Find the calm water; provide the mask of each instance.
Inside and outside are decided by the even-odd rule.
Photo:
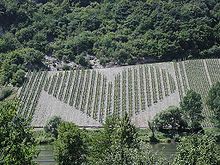
[[[56,163],[54,162],[53,153],[53,145],[39,145],[38,147],[37,145],[37,150],[40,151],[40,152],[37,159],[34,159],[34,161],[36,161],[40,163],[40,165],[55,165]],[[171,143],[157,143],[159,144],[154,144],[152,145],[153,149],[155,152],[162,151],[162,152],[164,156],[172,158],[172,155],[176,153],[176,146],[178,145]]]
[[[37,145],[37,150],[40,152],[37,159],[34,159],[34,161],[39,162],[40,165],[55,165],[56,163],[54,162],[53,153],[53,145],[39,145],[38,147]]]

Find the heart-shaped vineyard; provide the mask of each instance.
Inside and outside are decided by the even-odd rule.
[[[211,86],[220,80],[220,59],[199,59],[197,60],[188,60],[184,61],[155,64],[147,64],[143,65],[104,69],[92,70],[80,70],[55,72],[53,71],[38,71],[30,72],[26,75],[27,79],[22,87],[19,91],[19,99],[22,104],[19,112],[26,117],[31,117],[33,126],[43,126],[48,119],[54,115],[59,115],[67,121],[72,121],[83,126],[99,126],[104,122],[106,117],[113,114],[117,116],[122,116],[126,111],[132,118],[134,123],[141,127],[147,126],[147,121],[152,119],[154,115],[171,105],[179,106],[179,102],[186,94],[190,88],[201,94],[202,100],[205,103],[208,92]],[[204,104],[203,111],[205,118],[202,125],[208,127],[212,126],[210,119],[212,113],[208,107]]]
[[[176,88],[173,76],[164,69],[153,65],[140,65],[142,66],[130,67],[126,67],[113,76],[112,80],[107,78],[109,77],[98,70],[77,70],[53,72],[42,71],[38,72],[36,71],[27,74],[27,79],[21,89],[19,96],[20,100],[25,100],[20,108],[20,112],[26,117],[32,117],[39,100],[40,95],[43,90],[57,99],[71,106],[101,123],[104,123],[106,117],[110,115],[121,116],[126,112],[131,116],[136,115],[161,101],[166,97],[175,92]]]

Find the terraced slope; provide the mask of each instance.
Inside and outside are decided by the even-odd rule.
[[[193,89],[202,94],[204,100],[211,83],[214,83],[220,79],[219,68],[219,60],[213,59],[208,60],[197,60],[165,63],[151,64],[104,69],[90,70],[81,70],[53,72],[46,72],[46,71],[27,73],[27,79],[20,91],[19,97],[22,104],[20,111],[25,117],[32,117],[32,125],[37,126],[43,126],[50,117],[55,115],[59,115],[65,120],[74,122],[79,125],[84,126],[100,126],[105,120],[108,115],[122,116],[127,112],[131,117],[133,122],[140,127],[146,127],[148,120],[152,119],[155,114],[171,105],[178,106],[180,101],[189,89]],[[204,111],[205,116],[211,116],[209,111],[205,106]],[[204,123],[204,126],[210,126],[210,122],[207,118]]]

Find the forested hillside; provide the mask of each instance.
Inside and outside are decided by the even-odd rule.
[[[170,61],[176,59],[203,58],[218,57],[220,53],[220,4],[219,0],[92,0],[88,1],[82,0],[0,0],[0,7],[0,81],[2,85],[9,83],[16,85],[20,85],[27,70],[32,70],[38,68],[44,68],[48,66],[44,57],[53,56],[63,63],[63,69],[66,69],[67,64],[72,62],[88,68],[91,66],[88,59],[88,55],[98,58],[100,63],[104,66],[110,62],[116,63],[120,65],[129,64],[134,64],[142,62],[163,61]],[[56,67],[56,63],[52,64]]]

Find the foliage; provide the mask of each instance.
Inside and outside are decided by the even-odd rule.
[[[107,155],[105,160],[97,164],[103,164],[101,163],[108,165],[132,165],[147,164],[152,165],[156,164],[161,165],[169,165],[170,163],[169,161],[160,154],[158,153],[154,153],[152,150],[152,146],[151,148],[149,144],[140,143],[141,146],[143,146],[143,148],[139,149],[136,148],[118,147],[115,146],[110,149],[112,149],[110,154]]]
[[[12,77],[11,81],[10,81],[13,86],[21,86],[24,80],[25,76],[25,74],[26,74],[24,70],[20,69],[16,71],[17,72],[13,74]]]
[[[215,138],[210,135],[206,135],[196,134],[185,138],[185,140],[178,145],[177,150],[177,156],[176,156],[173,164],[178,165],[183,165],[190,164],[199,165],[203,164],[208,165],[216,165],[220,163],[220,159],[219,155],[220,151],[217,145],[216,146]]]
[[[87,1],[77,0],[38,0],[34,2],[29,0],[15,0],[11,1],[5,0],[0,1],[0,25],[5,33],[0,39],[0,53],[8,53],[17,49],[30,47],[47,55],[53,55],[64,61],[75,61],[75,57],[84,52],[99,58],[103,64],[110,61],[122,64],[133,64],[143,59],[168,60],[185,58],[212,57],[217,57],[219,53],[219,43],[220,39],[219,34],[219,2],[216,0],[178,1],[174,0],[170,1],[156,0],[140,1],[134,0],[130,1],[124,0],[113,0],[109,1],[91,0]]]
[[[136,127],[132,124],[130,119],[127,113],[125,113],[125,117],[124,115],[118,122],[116,122],[114,130],[111,135],[113,143],[117,144],[121,146],[127,146],[129,148],[138,148],[137,133]]]
[[[33,132],[33,136],[36,140],[38,143],[38,144],[42,145],[40,144],[52,144],[52,141],[53,143],[56,139],[54,137],[50,136],[47,135],[49,134],[45,133],[46,132],[42,129],[35,129],[31,132]]]
[[[207,102],[206,102],[209,107],[213,112],[214,116],[213,114],[213,120],[212,120],[215,125],[219,128],[220,128],[220,82],[217,82],[217,83],[213,85],[209,91],[207,98]]]
[[[158,164],[162,165],[165,164],[169,164],[169,161],[164,159],[160,154],[152,152],[152,148],[150,146],[143,143],[138,140],[137,135],[137,130],[135,126],[131,123],[130,119],[126,113],[122,118],[109,117],[104,125],[104,129],[101,133],[96,136],[92,136],[93,140],[91,150],[92,154],[90,156],[96,160],[92,164],[122,165],[143,164]]]
[[[75,61],[76,63],[81,65],[85,67],[88,67],[88,69],[90,65],[88,60],[84,58],[86,57],[83,56],[83,53],[81,54],[77,56],[76,55]]]
[[[19,86],[23,83],[26,69],[35,69],[40,68],[42,64],[43,54],[39,51],[36,50],[32,48],[26,48],[22,49],[18,49],[10,52],[11,53],[2,54],[3,61],[1,61],[0,74],[0,83],[3,85],[10,83],[14,86]]]
[[[58,137],[58,129],[57,131],[58,127],[58,126],[61,122],[61,117],[57,116],[53,116],[50,120],[49,119],[44,127],[45,132],[51,135],[56,138]]]
[[[5,87],[1,89],[0,90],[0,101],[4,100],[6,98],[11,95],[12,91],[13,90],[9,87]]]
[[[184,118],[187,122],[189,127],[193,132],[201,129],[201,121],[202,121],[204,117],[202,115],[202,111],[203,107],[202,106],[201,95],[192,90],[188,90],[190,91],[187,91],[186,95],[180,103],[180,107],[183,114]]]
[[[87,158],[86,159],[87,148],[86,144],[83,139],[84,139],[84,135],[80,129],[73,123],[63,122],[61,122],[58,127],[58,138],[54,146],[54,155],[55,159],[59,164],[64,165],[72,165],[76,164],[77,165],[85,163]]]
[[[12,164],[16,165],[25,164],[33,164],[32,160],[34,156],[36,156],[35,148],[36,144],[35,140],[32,135],[31,129],[32,131],[32,129],[27,121],[23,118],[18,115],[17,114],[18,105],[17,103],[12,101],[7,101],[9,102],[4,102],[0,103],[0,157],[0,162],[4,162],[2,163],[8,165]]]
[[[109,153],[111,145],[113,144],[112,137],[111,137],[115,128],[115,127],[117,120],[117,119],[112,116],[111,116],[107,118],[106,119],[106,120],[104,124],[103,123],[104,130],[98,133],[94,134],[91,134],[93,135],[89,137],[90,141],[88,144],[89,146],[93,146],[91,148],[91,150],[89,150],[89,157],[90,157],[94,158],[89,162],[95,163],[101,160],[101,162],[105,158],[107,153]]]
[[[181,113],[182,113],[180,109],[179,108],[174,106],[171,106],[157,114],[156,115],[153,120],[153,122],[157,130],[162,131],[162,132],[171,129],[169,130],[175,131],[182,130],[186,128],[187,124],[185,120],[183,118]]]

